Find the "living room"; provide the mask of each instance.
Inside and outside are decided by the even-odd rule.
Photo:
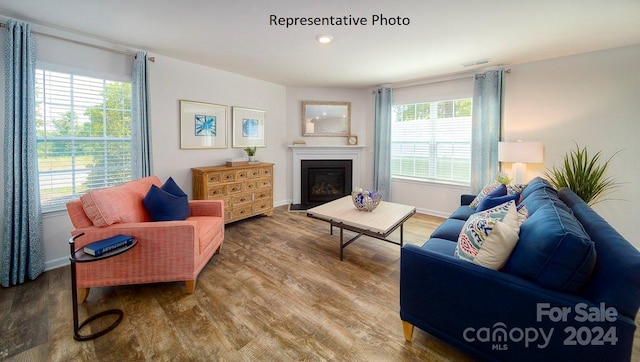
[[[556,34],[547,34],[559,39],[546,55],[541,51],[536,58],[516,57],[502,64],[511,71],[505,75],[504,88],[502,140],[541,141],[544,146],[544,164],[529,164],[527,178],[531,179],[559,162],[576,142],[593,152],[602,151],[604,156],[610,156],[621,150],[611,164],[610,174],[622,184],[609,199],[593,208],[639,249],[640,240],[632,237],[640,233],[633,201],[639,196],[636,184],[640,174],[636,159],[640,146],[632,140],[640,131],[638,118],[640,93],[640,34],[637,27],[618,36],[606,37],[607,31],[628,26],[638,17],[637,2],[621,1],[589,12],[607,19],[593,28],[574,29],[580,38],[564,39]],[[266,111],[266,147],[258,149],[257,159],[275,164],[273,198],[275,207],[292,203],[292,161],[289,146],[294,140],[303,139],[300,106],[302,100],[351,101],[351,133],[358,135],[358,143],[363,146],[364,164],[360,176],[364,188],[373,187],[374,91],[381,83],[391,83],[393,87],[408,87],[415,83],[436,84],[465,74],[471,79],[474,72],[484,68],[464,69],[460,63],[493,55],[480,51],[472,58],[454,60],[458,71],[423,75],[410,78],[390,78],[374,84],[344,86],[328,83],[323,85],[299,83],[283,84],[183,60],[150,50],[148,56],[155,59],[148,66],[153,172],[163,180],[171,177],[191,196],[191,167],[225,164],[227,159],[244,155],[239,148],[208,150],[185,150],[180,148],[178,121],[180,112],[179,100],[190,100],[230,106],[249,107]],[[414,204],[419,212],[446,217],[459,205],[459,195],[471,191],[468,187],[450,186],[397,179],[392,182],[393,202]],[[4,1],[0,6],[1,22],[14,18],[31,22],[36,31],[79,40],[102,46],[109,43],[102,34],[90,34],[67,23],[59,23]],[[46,213],[43,218],[46,269],[51,270],[68,264],[68,236],[73,228],[65,211]],[[50,64],[58,57],[77,60],[81,64],[96,63],[111,52],[102,50],[86,50],[86,46],[71,44],[59,39],[39,36],[39,52]],[[346,145],[344,137],[303,137],[308,145]],[[589,50],[588,39],[607,38],[608,44]],[[131,48],[147,45],[122,42],[111,46],[120,49],[123,43]],[[544,5],[541,10],[539,31],[543,31],[545,23]],[[412,22],[403,31],[411,31],[420,20],[411,15]],[[267,32],[269,25],[266,16],[258,30]],[[129,70],[130,65],[117,62],[120,68]],[[304,48],[321,46],[311,41]],[[394,28],[376,31],[398,32]],[[275,12],[266,5],[265,13]],[[25,1],[27,7],[38,3]],[[318,72],[310,67],[309,73]]]

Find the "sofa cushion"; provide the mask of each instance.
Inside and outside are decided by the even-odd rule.
[[[190,211],[187,196],[170,177],[160,188],[153,184],[144,198],[143,197],[142,203],[153,221],[161,221],[184,220],[190,215]]]
[[[85,212],[88,218],[92,221],[94,226],[99,227],[103,227],[117,223],[124,223],[148,221],[151,220],[141,202],[152,185],[161,185],[160,181],[155,175],[144,178],[128,182],[122,185],[109,187],[102,189],[89,191],[80,197]]]
[[[551,184],[546,180],[540,177],[535,177],[537,178],[532,179],[522,191],[521,193],[521,197],[523,200],[527,198],[531,193],[539,189],[546,188],[547,188],[551,190],[555,190]]]
[[[449,217],[449,219],[468,220],[469,216],[477,212],[477,210],[468,206],[464,205],[457,208]]]
[[[535,213],[536,210],[541,207],[547,205],[552,204],[556,207],[564,210],[569,213],[573,213],[571,209],[564,203],[560,200],[555,189],[545,188],[539,188],[529,194],[526,198],[521,201],[520,205],[525,205],[531,214]]]
[[[455,243],[465,222],[464,220],[452,219],[451,218],[446,220],[431,234],[430,238],[437,238],[449,240]]]
[[[473,214],[464,225],[460,233],[454,254],[458,258],[492,269],[497,270],[503,267],[517,242],[520,225],[524,218],[516,209],[515,201],[512,200],[488,212]]]
[[[456,247],[456,243],[453,243],[449,240],[437,238],[431,238],[423,244],[421,248],[427,250],[433,251],[441,254],[448,255],[452,257],[454,256],[455,249]]]
[[[619,313],[633,318],[637,312],[640,305],[640,253],[636,247],[631,244],[608,223],[572,191],[567,188],[561,188],[558,192],[558,197],[574,210],[574,215],[581,223],[594,242],[597,254],[597,263],[590,281],[582,290],[581,295],[588,299],[597,303],[604,302],[607,307],[615,307]]]
[[[565,292],[576,293],[588,280],[594,268],[596,260],[596,253],[594,243],[574,216],[562,208],[558,208],[554,202],[540,207],[520,226],[520,238],[504,268],[505,272],[531,280],[540,285],[549,289]]]

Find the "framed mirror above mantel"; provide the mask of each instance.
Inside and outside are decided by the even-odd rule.
[[[351,102],[323,101],[302,101],[302,136],[320,136],[347,137],[350,135],[351,127]]]

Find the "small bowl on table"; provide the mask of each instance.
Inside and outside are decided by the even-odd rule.
[[[357,190],[352,192],[352,200],[356,208],[361,211],[365,211],[370,212],[374,210],[378,206],[380,201],[382,197],[382,194],[376,191],[366,190]]]

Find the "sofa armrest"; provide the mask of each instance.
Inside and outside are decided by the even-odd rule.
[[[475,199],[476,195],[466,194],[462,194],[460,197],[460,205],[462,206],[466,206],[470,205],[473,200]]]
[[[613,359],[628,360],[630,356],[635,328],[635,324],[632,319],[622,315],[617,316],[614,322],[606,321],[577,321],[577,306],[600,307],[589,300],[573,295],[548,290],[526,280],[501,272],[489,269],[443,254],[408,244],[401,249],[400,281],[400,318],[466,351],[485,358],[515,360],[523,356],[539,360],[570,355],[575,360]],[[614,327],[617,340],[615,345],[607,344],[603,346],[591,345],[578,348],[563,345],[569,336],[567,327],[577,329],[584,326],[591,330],[598,326],[606,332]],[[533,342],[507,340],[497,341],[481,341],[477,333],[481,328],[492,333],[502,330],[510,331],[515,328],[549,332],[553,333],[546,343],[541,335]],[[567,320],[553,320],[544,311],[568,310]]]
[[[224,217],[224,200],[190,200],[189,204],[191,216],[209,216]]]

